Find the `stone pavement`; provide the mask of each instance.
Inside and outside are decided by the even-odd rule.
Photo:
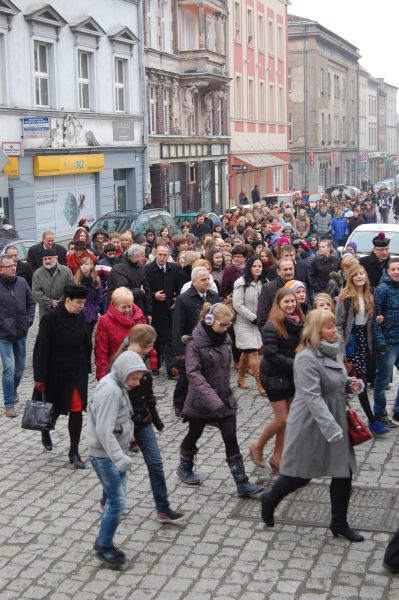
[[[128,562],[123,571],[110,570],[99,564],[92,550],[99,523],[98,502],[101,489],[93,470],[76,471],[69,466],[67,457],[68,439],[66,418],[61,416],[53,437],[55,444],[53,452],[47,453],[42,449],[39,433],[20,429],[21,417],[10,419],[0,416],[0,493],[2,509],[0,516],[0,600],[35,599],[68,600],[150,600],[264,600],[397,599],[399,595],[399,577],[389,576],[380,565],[389,534],[365,532],[365,543],[352,544],[340,538],[334,539],[328,530],[321,528],[278,524],[272,529],[266,529],[261,522],[233,519],[230,515],[238,500],[226,462],[219,431],[210,427],[206,429],[200,443],[198,470],[202,477],[202,485],[197,489],[186,488],[175,475],[179,445],[187,427],[173,416],[171,396],[173,384],[161,376],[155,379],[159,410],[167,428],[159,437],[172,507],[184,510],[189,518],[184,526],[161,525],[156,522],[148,475],[141,454],[134,455],[134,467],[128,478],[129,510],[117,533],[116,542],[127,552]],[[398,428],[381,440],[369,442],[356,450],[360,469],[354,483],[390,489],[398,485],[399,469]],[[256,393],[253,378],[249,378],[250,391],[236,391],[239,402],[238,427],[241,450],[246,456],[249,442],[255,438],[271,412],[268,402]],[[31,355],[20,390],[21,400],[20,412],[32,389]],[[253,478],[264,475],[264,470],[255,468],[247,459],[247,471]],[[88,459],[84,432],[81,448],[83,458]],[[29,339],[30,355],[33,345],[34,330]],[[90,389],[96,384],[92,376]]]

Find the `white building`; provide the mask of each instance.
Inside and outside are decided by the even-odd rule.
[[[21,157],[13,156],[4,172],[9,175],[9,192],[3,206],[21,236],[38,239],[44,229],[52,229],[58,238],[70,236],[80,218],[85,217],[92,221],[101,214],[117,209],[141,209],[143,204],[143,169],[145,142],[143,123],[144,73],[140,37],[141,19],[138,0],[98,0],[92,2],[52,0],[51,4],[33,3],[29,0],[0,0],[0,143],[7,154],[18,154],[21,147]]]

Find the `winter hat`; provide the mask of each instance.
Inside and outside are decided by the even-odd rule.
[[[280,223],[274,223],[276,224],[272,224],[271,228],[271,232],[274,233],[276,233],[280,231],[282,227]]]
[[[289,245],[290,245],[290,240],[285,236],[280,236],[277,242],[277,246],[280,246],[284,244]]]
[[[296,247],[301,247],[305,249],[306,250],[310,250],[311,248],[311,244],[305,239],[294,240],[293,245]]]
[[[357,250],[357,246],[356,242],[352,241],[348,243],[346,247],[347,248],[349,247],[353,249],[355,252],[355,254]]]
[[[280,237],[281,236],[275,235],[271,237],[271,242],[273,246],[279,241]]]
[[[373,246],[379,248],[388,247],[390,242],[390,239],[385,237],[385,236],[384,232],[380,231],[372,240]]]
[[[302,281],[296,280],[291,280],[286,283],[285,283],[284,287],[291,290],[291,291],[295,293],[300,287],[303,287],[306,291],[306,286]]]
[[[56,251],[54,248],[45,248],[42,253],[42,257],[52,257],[57,256]]]
[[[221,225],[222,225],[222,222],[219,220],[215,220],[213,223],[213,228],[215,229],[216,226]]]
[[[64,298],[77,299],[86,299],[90,290],[86,287],[81,285],[75,284],[69,284],[64,287],[63,294]]]

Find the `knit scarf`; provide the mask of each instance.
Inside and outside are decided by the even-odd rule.
[[[340,350],[340,343],[339,341],[332,343],[330,343],[325,340],[321,340],[319,345],[319,349],[322,354],[334,360],[336,360],[337,355],[339,350]]]
[[[211,341],[213,345],[217,346],[222,344],[226,341],[227,335],[227,331],[222,332],[224,333],[219,333],[213,330],[212,326],[208,325],[204,322],[201,322],[202,326],[206,332]]]

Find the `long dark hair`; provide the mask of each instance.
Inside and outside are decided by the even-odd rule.
[[[273,304],[271,308],[268,321],[272,322],[277,336],[282,339],[287,339],[288,335],[285,325],[285,316],[283,312],[280,307],[280,302],[284,297],[289,295],[293,295],[296,301],[296,309],[294,315],[300,318],[300,322],[303,322],[303,313],[294,293],[291,289],[282,287],[278,290],[275,297]]]
[[[253,280],[251,269],[253,265],[256,260],[259,260],[262,265],[262,271],[259,280],[262,284],[266,282],[266,275],[263,269],[263,265],[262,261],[259,256],[252,256],[247,260],[243,274],[243,277],[245,282],[245,286],[249,286],[250,284]]]

